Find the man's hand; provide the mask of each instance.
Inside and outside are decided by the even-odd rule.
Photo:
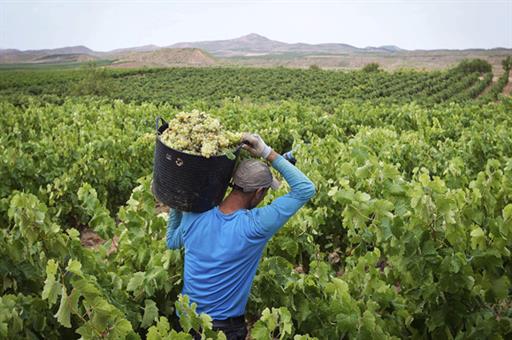
[[[266,159],[268,158],[272,151],[272,150],[262,139],[258,134],[248,133],[243,133],[241,141],[243,143],[242,147],[250,152],[253,156],[258,157],[262,157]]]

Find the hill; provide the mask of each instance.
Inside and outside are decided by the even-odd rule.
[[[131,52],[114,55],[117,60],[111,65],[114,67],[141,67],[145,66],[150,67],[190,66],[208,66],[216,64],[216,59],[204,51],[196,48],[162,48],[154,51],[142,52]]]
[[[52,49],[32,50],[25,50],[23,51],[15,49],[0,49],[0,63],[33,63],[50,62],[53,60],[65,59],[66,62],[73,61],[79,61],[94,60],[98,59],[97,53],[87,47],[79,45],[81,46],[75,46]]]
[[[168,47],[175,48],[193,47],[203,49],[216,56],[223,57],[264,55],[275,54],[297,53],[302,54],[316,53],[337,54],[364,52],[386,52],[390,53],[402,50],[395,46],[372,47],[360,48],[348,44],[338,43],[308,44],[306,43],[288,43],[272,40],[258,34],[252,33],[235,39],[211,41],[191,42],[183,42],[174,44]]]

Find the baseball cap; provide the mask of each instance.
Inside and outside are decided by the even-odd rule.
[[[251,192],[261,188],[267,188],[269,187],[275,190],[280,187],[280,182],[274,178],[268,166],[264,163],[255,159],[249,159],[241,162],[235,172],[233,178],[233,183],[237,186],[243,189],[243,192]]]

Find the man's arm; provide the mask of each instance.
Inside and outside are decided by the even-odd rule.
[[[286,222],[293,215],[309,200],[313,197],[316,191],[313,183],[297,168],[281,156],[272,150],[267,159],[272,162],[272,166],[281,174],[291,187],[291,191],[285,195],[276,199],[270,204],[264,207],[253,209],[253,216],[255,217],[256,227],[254,230],[248,230],[248,236],[269,238],[277,232]]]
[[[169,215],[166,236],[166,241],[168,248],[173,249],[180,249],[183,245],[183,236],[182,229],[180,225],[182,218],[182,212],[178,210],[170,208]]]

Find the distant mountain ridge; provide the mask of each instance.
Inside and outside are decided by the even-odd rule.
[[[356,55],[356,57],[377,55],[388,56],[396,56],[426,52],[443,52],[496,51],[500,50],[509,51],[510,49],[497,48],[489,50],[483,49],[451,50],[440,49],[436,50],[408,50],[392,45],[387,45],[375,47],[371,46],[361,48],[342,43],[324,43],[318,44],[300,43],[289,43],[273,40],[256,33],[252,33],[233,39],[191,42],[180,42],[167,46],[147,45],[116,49],[107,52],[95,51],[83,45],[65,47],[53,49],[32,50],[0,49],[0,63],[42,63],[75,62],[99,60],[109,60],[126,62],[133,61],[138,64],[158,66],[173,65],[181,61],[185,65],[189,64],[186,58],[191,57],[190,64],[195,64],[203,62],[207,65],[212,65],[223,58],[236,57],[280,57],[284,55],[301,58],[307,58]]]
[[[104,52],[100,51],[95,51],[83,45],[65,47],[52,49],[30,50],[6,49],[0,49],[0,63],[21,62],[37,62],[41,60],[52,59],[47,56],[56,55],[76,55],[83,59],[89,56],[89,59],[115,58],[128,53],[139,52],[151,52],[166,48],[198,48],[218,57],[263,55],[272,54],[295,53],[318,53],[337,54],[361,52],[374,52],[391,53],[405,50],[395,46],[389,46],[358,48],[348,44],[338,43],[309,44],[305,43],[288,43],[272,40],[256,33],[252,33],[237,38],[231,39],[210,41],[188,42],[182,42],[163,47],[151,44],[140,46],[116,49]]]
[[[174,48],[201,48],[216,56],[222,57],[237,56],[248,56],[260,54],[306,53],[318,53],[337,54],[363,52],[380,52],[385,53],[405,51],[395,46],[388,46],[360,48],[348,44],[338,43],[325,43],[319,44],[297,43],[288,43],[272,40],[255,33],[252,33],[244,36],[232,39],[211,41],[189,42],[181,42],[168,46]]]
[[[127,48],[123,48],[112,50],[105,53],[112,54],[122,53],[137,52],[149,52],[158,50],[162,48],[156,45],[150,44],[152,45],[146,45],[135,47]]]

